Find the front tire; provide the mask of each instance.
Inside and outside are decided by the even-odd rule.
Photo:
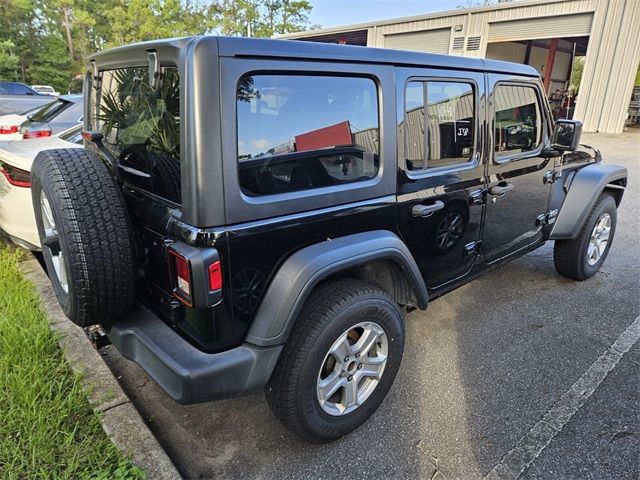
[[[288,429],[305,440],[315,443],[322,443],[335,440],[359,427],[376,411],[392,385],[400,365],[404,346],[404,327],[402,314],[398,306],[386,292],[373,285],[354,279],[343,279],[320,285],[305,304],[266,390],[267,401],[274,413]]]
[[[599,198],[589,215],[578,236],[572,240],[556,240],[554,247],[554,264],[557,272],[568,278],[581,281],[589,278],[599,271],[609,252],[615,233],[617,218],[617,209],[615,199],[610,195],[604,192]]]

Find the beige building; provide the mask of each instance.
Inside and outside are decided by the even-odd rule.
[[[541,73],[555,114],[560,117],[571,117],[584,121],[584,131],[622,132],[640,58],[640,0],[522,0],[468,9],[460,9],[444,12],[284,35],[283,38],[439,53],[497,59],[529,64]],[[577,98],[573,100],[568,91],[574,59],[584,55],[584,70]]]

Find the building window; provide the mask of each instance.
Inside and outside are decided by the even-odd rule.
[[[407,85],[405,96],[405,118],[400,131],[404,131],[406,162],[408,170],[425,170],[460,165],[469,162],[473,157],[475,130],[475,102],[472,84],[460,82],[416,81]],[[425,104],[428,112],[425,119]]]
[[[512,155],[537,149],[541,142],[542,132],[542,121],[539,104],[535,89],[533,87],[510,85],[498,85],[495,90],[493,98],[495,109],[495,154],[496,158],[512,156]]]
[[[379,172],[379,120],[377,90],[374,81],[368,78],[300,75],[265,75],[244,76],[238,84],[236,97],[238,138],[237,142],[240,186],[246,195],[257,196],[336,186],[373,179]]]

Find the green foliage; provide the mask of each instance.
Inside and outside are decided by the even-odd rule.
[[[585,57],[583,56],[577,56],[574,61],[572,66],[571,81],[570,89],[574,97],[578,93],[583,73]]]
[[[70,369],[41,309],[32,285],[21,277],[17,266],[23,254],[6,246],[0,238],[0,344],[0,477],[8,479],[54,478],[58,479],[95,478],[143,479],[145,473],[124,457],[103,431],[98,417],[93,411],[85,394],[80,376]]]
[[[309,24],[309,15],[312,9],[311,1],[305,0],[224,0],[218,9],[217,17],[222,35],[270,37],[274,35],[298,31],[308,28],[315,28]]]
[[[99,0],[0,0],[0,80],[16,80],[31,84],[50,84],[60,91],[66,92],[73,77],[83,71],[84,59],[93,52],[107,48],[140,41],[200,34],[248,35],[265,37],[309,28],[309,17],[312,7],[309,0]]]
[[[15,44],[10,40],[0,41],[0,78],[13,81],[18,80],[17,71],[19,63],[19,59],[15,54]]]
[[[179,79],[176,68],[164,69],[160,87],[157,92],[149,86],[147,69],[143,68],[116,70],[114,74],[115,84],[110,90],[103,90],[99,119],[106,137],[110,138],[113,131],[117,132],[119,144],[131,146],[148,144],[152,149],[179,157]]]

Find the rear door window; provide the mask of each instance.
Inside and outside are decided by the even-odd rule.
[[[471,161],[474,153],[475,123],[475,98],[472,84],[463,82],[449,81],[413,81],[408,83],[405,93],[405,118],[400,130],[400,136],[404,132],[406,163],[408,171],[418,171],[463,165]]]
[[[148,67],[109,70],[101,72],[101,90],[99,95],[91,95],[97,100],[91,102],[89,125],[103,134],[103,143],[123,164],[142,174],[124,174],[127,183],[174,203],[180,203],[181,191],[180,162],[180,108],[179,101],[180,87],[177,67],[161,67],[159,87],[155,90],[148,84]]]
[[[237,145],[240,185],[245,195],[258,196],[336,186],[369,180],[377,176],[379,169],[379,120],[377,90],[375,82],[371,78],[330,76],[257,74],[243,77],[238,84],[236,94],[237,122]]]

